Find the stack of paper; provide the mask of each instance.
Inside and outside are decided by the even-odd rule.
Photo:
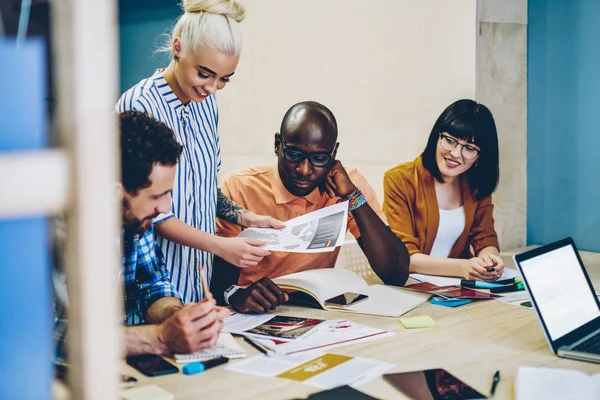
[[[369,380],[379,376],[395,365],[390,363],[357,357],[352,357],[312,351],[293,356],[288,356],[284,358],[273,358],[262,355],[258,355],[231,365],[225,368],[229,370],[264,377],[276,377],[288,379],[322,388],[331,388],[343,385],[349,385],[356,388]]]
[[[297,317],[280,316],[269,314],[252,315],[234,314],[225,319],[223,331],[247,336],[251,336],[280,354],[293,354],[318,349],[331,348],[389,337],[394,334],[384,330],[374,328],[343,319],[329,320],[319,320]],[[272,321],[296,321],[299,327],[295,329],[287,329],[284,325],[283,331],[275,332],[283,324],[277,324]],[[265,330],[265,326],[272,327]],[[306,327],[311,327],[307,332]],[[310,323],[315,321],[319,323]]]

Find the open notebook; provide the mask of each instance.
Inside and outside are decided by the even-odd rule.
[[[600,373],[590,376],[583,372],[575,370],[547,368],[520,367],[515,382],[515,396],[516,400],[540,399],[549,400],[585,400],[600,399]]]
[[[410,311],[428,300],[430,295],[425,293],[413,292],[392,286],[380,285],[369,286],[359,275],[347,270],[328,268],[324,269],[308,270],[273,279],[273,282],[286,291],[298,291],[305,294],[305,299],[309,299],[324,309],[382,316],[398,317]],[[368,299],[348,307],[325,305],[325,300],[347,292],[352,292],[367,295]],[[293,292],[291,298],[298,300]]]
[[[174,358],[177,363],[188,363],[200,361],[204,361],[223,356],[229,358],[242,358],[246,356],[246,352],[236,341],[230,333],[221,332],[216,344],[212,348],[201,350],[201,351],[189,354],[174,354]]]

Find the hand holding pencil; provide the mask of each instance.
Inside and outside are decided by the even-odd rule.
[[[203,266],[199,266],[200,274],[202,288],[204,295],[202,302],[207,301],[214,301],[214,298],[211,292],[208,284],[208,280],[206,276],[206,272]],[[230,315],[230,311],[227,308],[215,305],[215,309],[218,315],[221,316],[221,320],[222,320]]]

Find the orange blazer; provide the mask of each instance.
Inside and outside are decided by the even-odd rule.
[[[384,177],[384,196],[383,211],[393,232],[405,243],[411,255],[417,253],[430,254],[436,237],[439,224],[439,209],[434,184],[434,178],[424,167],[420,156],[415,161],[402,164],[387,171]],[[484,248],[490,246],[494,246],[499,250],[497,235],[494,229],[493,206],[490,196],[478,202],[472,197],[466,178],[463,174],[459,179],[465,215],[465,227],[448,258],[470,258]]]

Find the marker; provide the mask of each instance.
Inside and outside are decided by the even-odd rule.
[[[187,375],[191,375],[199,373],[211,368],[221,365],[228,362],[230,358],[224,357],[221,357],[202,362],[196,362],[185,365],[182,369],[183,373]]]
[[[522,283],[516,283],[511,285],[507,285],[500,287],[490,289],[491,294],[492,293],[501,293],[518,291],[525,290],[524,284]]]
[[[494,395],[496,388],[500,379],[500,372],[498,369],[494,375],[491,390],[491,395]]]
[[[495,281],[495,283],[502,284],[522,283],[522,278],[520,277],[515,277],[511,278],[502,280]]]
[[[491,282],[487,282],[471,280],[463,280],[465,279],[461,280],[461,286],[468,287],[468,288],[489,289],[503,287],[504,285],[496,282],[492,283]]]

